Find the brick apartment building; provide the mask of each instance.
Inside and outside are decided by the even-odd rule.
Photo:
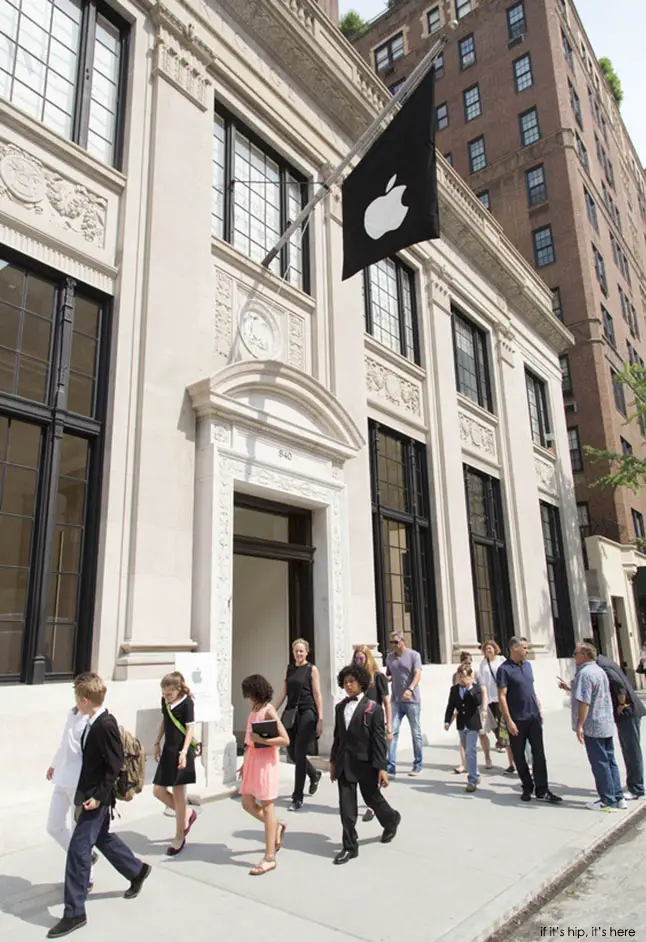
[[[625,422],[631,405],[613,378],[626,361],[643,363],[646,355],[646,177],[575,7],[569,0],[405,0],[375,19],[354,44],[394,93],[439,36],[457,19],[458,23],[436,67],[437,147],[503,226],[507,234],[552,289],[554,311],[577,337],[577,345],[561,358],[570,449],[582,535],[600,537],[588,543],[591,612],[607,612],[608,645],[614,644],[613,619],[617,634],[616,654],[624,656],[643,630],[642,578],[646,561],[627,544],[645,535],[646,495],[590,487],[605,469],[589,460],[583,451],[585,445],[646,456],[646,426]],[[536,444],[549,445],[551,418],[540,387],[528,391]],[[622,571],[630,580],[615,590],[601,571],[613,544]],[[634,632],[625,626],[633,620]]]

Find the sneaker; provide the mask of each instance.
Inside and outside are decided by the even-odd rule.
[[[537,800],[552,804],[560,804],[563,800],[561,796],[556,795],[549,790],[542,795],[536,795]]]
[[[608,806],[604,804],[599,800],[587,803],[585,807],[589,810],[602,812],[605,813],[614,813],[618,810],[616,808]]]
[[[416,777],[420,775],[421,774],[421,770],[422,769],[418,770],[414,768],[409,771],[408,776],[411,777]]]
[[[74,917],[63,917],[55,926],[51,928],[47,934],[47,939],[56,939],[65,936],[87,924],[86,915]]]
[[[635,800],[640,800],[644,798],[644,795],[640,795],[629,791],[624,792],[624,799],[628,801]]]
[[[151,865],[144,863],[140,872],[136,879],[132,881],[130,887],[125,891],[124,896],[125,899],[132,899],[138,896],[142,888],[144,882],[148,877],[152,871]]]
[[[516,770],[514,766],[510,766],[505,769],[505,770],[504,774],[509,775],[514,775],[516,774]]]
[[[288,810],[292,812],[296,812],[300,810],[303,805],[303,801],[293,799],[288,809]]]
[[[626,810],[628,806],[626,800],[624,798],[617,800],[617,808],[620,810]]]
[[[314,777],[310,781],[309,791],[309,795],[311,796],[315,795],[317,791],[322,777],[322,771],[317,771]]]
[[[362,817],[363,822],[368,822],[372,821],[375,816],[374,811],[369,807],[364,813]]]
[[[477,785],[475,784],[467,784],[465,791],[468,793],[472,793],[476,791],[477,789]]]

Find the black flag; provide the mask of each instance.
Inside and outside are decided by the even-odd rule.
[[[344,264],[342,278],[347,279],[357,272],[409,246],[425,240],[439,237],[435,148],[434,68],[431,68],[415,91],[342,185]]]

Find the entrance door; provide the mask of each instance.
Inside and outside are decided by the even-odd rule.
[[[249,708],[242,696],[240,685],[245,676],[255,673],[264,674],[278,693],[291,655],[290,648],[293,640],[302,636],[310,645],[310,657],[314,658],[313,605],[313,564],[314,552],[311,536],[311,514],[301,509],[264,501],[244,495],[235,495],[234,518],[232,699],[234,711],[233,730],[240,746],[242,742]]]

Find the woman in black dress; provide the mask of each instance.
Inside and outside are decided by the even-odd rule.
[[[153,750],[153,756],[158,765],[153,781],[155,797],[175,812],[176,826],[175,838],[167,850],[168,856],[176,856],[184,848],[187,836],[197,817],[195,810],[189,813],[186,800],[186,786],[196,782],[195,763],[195,749],[193,737],[194,719],[194,705],[190,690],[180,672],[175,671],[164,676],[161,681],[162,695],[161,709],[162,718]],[[160,759],[160,744],[163,737],[164,743]]]
[[[367,669],[371,678],[371,683],[364,695],[383,707],[386,723],[386,732],[387,742],[391,742],[393,737],[392,728],[392,709],[388,681],[385,674],[380,670],[369,647],[364,645],[355,646],[352,662]],[[368,822],[374,818],[374,813],[371,808],[367,808],[361,820]]]
[[[309,794],[314,795],[318,788],[322,773],[316,770],[307,757],[308,746],[314,735],[320,738],[323,722],[322,700],[320,685],[320,676],[317,667],[308,662],[309,644],[303,639],[296,639],[292,645],[293,662],[288,666],[277,702],[277,709],[287,698],[287,704],[282,716],[282,722],[289,734],[290,742],[288,749],[288,755],[295,765],[295,780],[290,811],[298,811],[303,806],[305,779],[307,775],[310,781]]]

